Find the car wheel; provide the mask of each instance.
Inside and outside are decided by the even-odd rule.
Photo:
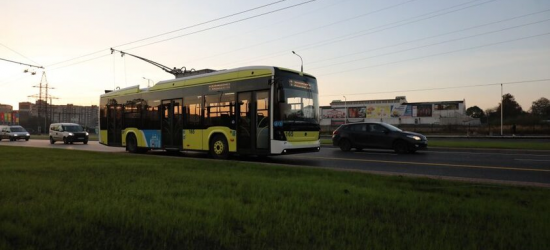
[[[350,141],[346,139],[342,139],[339,143],[340,149],[345,152],[347,152],[351,150],[352,146]]]
[[[135,136],[136,135],[131,134],[127,136],[126,143],[126,150],[131,153],[137,153],[141,150],[138,149],[137,140]]]
[[[53,137],[50,136],[50,144],[54,144],[55,143],[55,139],[54,141]]]
[[[404,154],[408,152],[408,146],[407,142],[406,142],[402,140],[398,140],[393,143],[393,148],[396,153],[400,154]]]
[[[66,144],[68,144],[68,141],[66,137],[63,138],[63,143]]]
[[[82,142],[85,144],[86,144],[89,142],[87,141]]]
[[[217,135],[211,140],[210,145],[210,154],[213,158],[218,159],[227,159],[229,155],[228,146],[227,140],[226,140],[225,136],[221,135]]]
[[[27,139],[26,137],[25,141],[29,141],[28,137]]]

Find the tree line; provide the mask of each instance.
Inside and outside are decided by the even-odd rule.
[[[474,118],[479,118],[482,123],[500,123],[501,110],[502,106],[504,107],[503,111],[504,123],[508,124],[531,125],[550,121],[550,100],[544,97],[542,97],[537,100],[533,101],[529,110],[526,112],[510,93],[506,93],[503,97],[502,103],[499,103],[496,107],[485,110],[485,111],[477,106],[470,107],[466,110],[466,114]]]

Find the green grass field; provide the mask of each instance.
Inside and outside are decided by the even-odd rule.
[[[527,142],[503,141],[481,141],[447,140],[429,140],[428,147],[440,147],[463,148],[473,148],[496,149],[513,149],[536,150],[550,150],[550,144],[548,141],[534,142]],[[321,143],[324,145],[332,145],[332,139],[321,139]]]
[[[0,146],[0,249],[423,249],[550,249],[550,193],[548,189],[477,184],[418,178],[379,176],[369,174],[225,161],[202,160],[183,157],[164,157]]]

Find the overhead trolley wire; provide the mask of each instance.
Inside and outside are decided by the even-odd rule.
[[[49,67],[64,63],[97,54],[110,49],[111,47],[115,48],[128,45],[135,43],[140,42],[161,36],[188,29],[202,25],[217,21],[238,15],[266,7],[286,1],[287,0],[281,0],[253,8],[221,17],[217,18],[211,20],[188,26],[171,31],[156,35],[144,38],[118,45],[114,46],[94,52],[83,55],[73,58],[55,63],[46,66]]]
[[[459,41],[471,38],[492,34],[508,30],[515,29],[527,26],[541,23],[550,21],[550,19],[542,20],[525,24],[515,26],[487,32],[482,33],[468,36],[434,43],[420,46],[391,52],[386,53],[367,57],[341,62],[328,65],[319,67],[309,68],[312,70],[329,67],[333,66],[338,65],[346,64],[354,62],[361,61],[368,59],[390,55],[396,54],[409,51],[430,47],[437,45]]]
[[[281,37],[280,38],[272,39],[259,43],[237,49],[230,51],[214,55],[192,60],[190,61],[199,61],[210,58],[224,55],[233,53],[247,49],[253,48],[259,46],[275,42],[299,35],[311,32],[324,28],[352,20],[370,15],[374,14],[394,8],[398,7],[411,2],[418,1],[416,0],[410,0],[403,2],[372,11],[352,17],[348,18],[338,21],[327,24],[303,31]]]
[[[315,61],[308,64],[312,65],[317,64],[326,61],[352,56],[365,53],[379,50],[398,46],[410,43],[417,42],[429,39],[448,35],[465,31],[483,27],[495,24],[509,21],[529,16],[535,15],[546,12],[550,11],[550,9],[539,11],[536,12],[510,18],[500,20],[470,27],[454,31],[436,35],[426,37],[399,43],[387,46],[356,52],[329,58]]]
[[[293,5],[267,12],[249,17],[230,22],[218,25],[204,29],[189,33],[177,36],[146,44],[126,49],[124,50],[131,50],[143,47],[152,45],[163,42],[191,35],[218,28],[233,24],[252,19],[270,14],[278,12],[284,10],[296,7],[316,1],[317,0],[310,0],[308,1]]]
[[[466,48],[440,53],[424,56],[413,58],[387,63],[362,67],[334,72],[326,74],[318,75],[321,76],[325,76],[338,74],[365,69],[373,68],[390,65],[405,62],[417,60],[424,59],[437,56],[449,54],[470,50],[486,47],[509,43],[529,39],[539,37],[550,35],[550,32],[529,36],[503,41],[492,43]]]
[[[297,50],[301,50],[303,51],[339,42],[363,36],[407,25],[426,20],[456,12],[490,3],[499,0],[491,0],[456,9],[455,8],[477,2],[480,0],[474,0],[438,10],[413,17],[404,19],[396,22],[390,23],[367,29],[342,36],[300,46],[293,49]],[[250,59],[242,60],[230,63],[226,65],[241,64],[244,62],[251,62],[263,59],[273,58],[287,54],[290,49],[287,49]],[[425,16],[429,17],[421,18]]]
[[[354,93],[342,94],[320,95],[322,96],[340,96],[344,95],[347,96],[360,95],[383,94],[395,93],[416,92],[439,90],[456,89],[463,88],[482,87],[500,85],[510,85],[515,84],[530,83],[550,81],[550,77],[546,79],[540,79],[528,80],[509,82],[496,83],[486,84],[479,84],[462,86],[446,87],[433,88],[415,89],[404,90],[386,91],[376,92]]]
[[[41,64],[37,62],[18,52],[1,43],[0,44],[0,45],[15,53],[24,58],[36,64],[40,65]]]

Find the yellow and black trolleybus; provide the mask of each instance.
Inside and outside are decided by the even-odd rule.
[[[149,88],[140,88],[139,85],[108,92],[100,96],[100,132],[99,141],[102,145],[124,147],[130,152],[135,153],[145,152],[152,149],[182,151],[207,151],[215,158],[225,158],[231,154],[274,155],[307,152],[316,152],[320,150],[318,89],[315,76],[283,68],[267,66],[253,66],[220,71],[206,70],[196,71],[192,74],[171,80],[162,81]]]

